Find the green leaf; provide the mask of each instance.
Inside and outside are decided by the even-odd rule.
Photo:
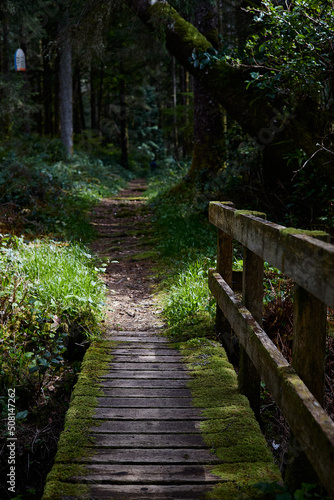
[[[28,411],[26,410],[19,412],[16,414],[16,420],[22,420],[26,418],[28,414]]]

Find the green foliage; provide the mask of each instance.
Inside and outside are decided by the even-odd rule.
[[[271,483],[259,483],[255,485],[255,489],[260,491],[270,496],[270,498],[274,498],[277,500],[304,500],[317,498],[325,500],[329,498],[323,496],[320,491],[319,485],[313,484],[303,483],[300,489],[297,490],[293,493],[289,492],[288,487],[276,482]]]
[[[334,15],[332,2],[318,2],[314,0],[296,0],[292,2],[282,4],[268,0],[262,0],[260,8],[249,8],[250,12],[254,14],[254,21],[258,28],[246,43],[245,47],[241,49],[223,42],[221,50],[211,49],[199,54],[193,53],[191,62],[194,66],[202,69],[217,62],[222,60],[231,65],[237,67],[249,68],[247,83],[263,92],[271,99],[278,97],[284,98],[284,102],[294,105],[299,98],[312,97],[321,102],[324,107],[330,107],[332,103],[333,42],[333,27]]]
[[[69,239],[78,239],[86,242],[92,239],[94,232],[88,223],[86,213],[103,196],[108,196],[115,193],[124,183],[124,179],[130,176],[118,164],[90,158],[82,153],[75,154],[71,160],[54,161],[61,149],[60,142],[55,140],[50,143],[30,138],[30,146],[26,141],[21,141],[15,145],[15,150],[21,150],[23,154],[18,154],[13,149],[4,146],[0,148],[0,187],[1,191],[0,204],[11,204],[15,209],[18,227],[24,223],[25,231],[34,234],[51,234],[55,237],[63,237]]]
[[[261,9],[250,9],[255,15],[254,21],[263,25],[263,30],[260,35],[256,34],[247,42],[246,49],[249,63],[258,69],[250,74],[249,84],[253,85],[265,91],[271,98],[280,93],[291,102],[300,97],[311,96],[316,98],[320,97],[323,103],[327,105],[331,91],[331,74],[333,70],[333,26],[334,16],[332,2],[317,2],[313,0],[296,0],[288,7],[275,4],[269,0],[264,0],[261,5]]]
[[[212,336],[213,332],[212,320],[214,309],[214,302],[211,297],[207,284],[207,272],[209,267],[215,267],[216,238],[214,229],[208,222],[202,211],[201,201],[197,207],[191,194],[184,192],[172,195],[170,191],[164,191],[161,195],[156,195],[152,202],[155,213],[155,232],[158,241],[157,248],[164,259],[164,264],[170,269],[172,274],[165,280],[164,287],[166,294],[164,301],[164,313],[168,326],[168,335],[175,341],[183,340],[198,337]],[[154,193],[159,184],[153,181]],[[164,189],[166,184],[161,183]]]
[[[53,241],[43,241],[37,240],[33,243],[27,243],[21,238],[7,236],[2,238],[0,250],[0,302],[1,316],[0,320],[1,382],[1,389],[24,383],[35,374],[42,380],[47,372],[52,373],[57,372],[63,366],[68,336],[74,333],[78,328],[86,338],[90,338],[98,333],[98,323],[103,312],[105,287],[98,275],[103,269],[97,267],[93,258],[84,247],[73,244],[60,244]]]

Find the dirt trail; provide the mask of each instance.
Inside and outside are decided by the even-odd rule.
[[[163,327],[163,323],[159,316],[159,310],[153,287],[157,280],[153,276],[152,248],[147,242],[151,234],[151,225],[149,209],[145,206],[146,199],[142,196],[146,188],[146,182],[142,179],[137,179],[129,182],[128,187],[112,198],[104,199],[94,210],[91,216],[91,221],[100,235],[91,246],[93,252],[110,260],[104,278],[110,291],[107,301],[108,310],[107,315],[108,327],[113,330],[137,330],[141,331],[156,330]]]

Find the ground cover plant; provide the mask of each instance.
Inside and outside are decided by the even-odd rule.
[[[0,146],[0,185],[1,189],[0,204],[0,407],[1,450],[6,444],[9,388],[15,396],[17,450],[17,491],[21,499],[40,499],[46,474],[52,463],[72,387],[76,379],[82,357],[90,342],[101,335],[106,289],[100,276],[106,264],[92,255],[87,246],[95,234],[89,222],[89,212],[102,196],[114,195],[132,174],[113,163],[104,162],[78,152],[70,160],[63,157],[57,140],[50,143],[32,139],[21,143],[20,154],[5,146]],[[1,498],[8,498],[8,489],[0,492]],[[0,459],[0,469],[7,467]],[[8,456],[4,452],[2,460]]]
[[[204,339],[215,339],[214,322],[216,307],[207,285],[207,271],[210,267],[215,268],[216,240],[216,230],[207,223],[207,216],[203,207],[203,200],[196,199],[193,192],[185,192],[179,193],[177,187],[168,188],[165,184],[161,195],[156,194],[152,201],[155,211],[155,228],[159,251],[163,257],[164,277],[162,298],[163,302],[163,314],[167,324],[166,333],[170,339],[177,343],[192,341],[202,344]],[[277,269],[265,262],[264,269],[264,304],[263,313],[265,330],[284,356],[291,362],[293,323],[293,283]],[[283,473],[288,459],[286,453],[289,439],[290,429],[282,414],[262,382],[261,397],[261,428],[280,468]],[[332,313],[329,311],[329,334],[327,340],[326,411],[333,416],[333,390],[332,386],[334,345],[332,331]],[[277,484],[269,485],[259,484],[259,490],[267,492],[272,495],[285,495],[285,498],[306,498],[317,497],[318,493],[313,485],[304,485],[295,495]],[[236,246],[233,266],[235,270],[242,270],[242,249]],[[237,348],[234,353],[238,355]]]

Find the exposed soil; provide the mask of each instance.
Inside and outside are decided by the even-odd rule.
[[[121,191],[117,197],[103,200],[94,210],[92,214],[92,223],[100,235],[91,246],[93,253],[109,260],[104,279],[109,290],[107,320],[108,327],[114,330],[135,330],[144,331],[162,328],[163,323],[159,316],[159,311],[154,294],[154,286],[157,282],[156,278],[152,276],[152,268],[154,264],[154,251],[152,251],[151,226],[149,210],[145,204],[146,199],[142,196],[146,188],[145,180],[137,179],[130,182],[127,189]]]
[[[154,253],[150,244],[151,232],[150,215],[143,196],[146,186],[144,180],[137,179],[129,183],[128,188],[120,192],[117,197],[103,200],[91,213],[91,221],[100,235],[91,246],[93,252],[109,262],[103,278],[110,291],[107,301],[107,315],[106,322],[109,328],[116,330],[136,329],[140,331],[155,330],[163,327],[154,293],[154,286],[157,280],[152,275],[152,267],[154,263]],[[17,444],[17,458],[16,495],[20,494],[24,500],[38,500],[42,497],[46,475],[50,470],[56,453],[59,436],[63,428],[65,414],[68,408],[71,390],[76,379],[73,369],[68,365],[61,376],[57,376],[45,385],[43,395],[38,396],[32,387],[32,393],[26,388],[21,392],[17,410],[29,408],[29,418],[16,428]],[[4,450],[6,445],[5,439],[0,439],[0,454],[4,460],[0,460],[0,470],[4,478],[7,467]],[[8,206],[5,217],[0,218],[3,222],[2,227],[10,228],[14,222],[15,214],[8,216]],[[0,486],[0,498],[10,498],[5,483]]]

